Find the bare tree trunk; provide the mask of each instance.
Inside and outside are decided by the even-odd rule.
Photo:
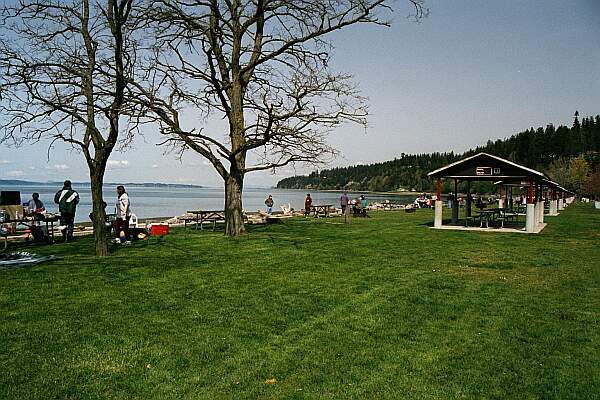
[[[228,236],[237,236],[245,233],[243,218],[242,196],[243,186],[243,173],[235,172],[229,174],[225,180],[225,234]]]
[[[90,168],[92,202],[93,224],[93,228],[95,251],[96,256],[108,256],[108,251],[107,240],[105,223],[106,217],[106,211],[103,205],[103,193],[102,195],[104,172],[104,168],[97,168]]]

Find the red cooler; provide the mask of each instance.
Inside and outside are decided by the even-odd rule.
[[[152,223],[154,224],[150,224],[150,228],[149,230],[151,235],[154,236],[163,236],[168,234],[169,232],[169,225],[165,223]]]

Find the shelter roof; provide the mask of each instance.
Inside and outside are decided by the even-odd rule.
[[[493,181],[494,185],[503,185],[519,187],[528,186],[529,182],[518,179],[504,179],[500,180],[494,182]],[[538,181],[544,186],[570,194],[574,194],[575,193],[563,187],[557,183],[549,179],[542,179]]]
[[[428,176],[448,178],[454,178],[464,180],[475,180],[486,181],[526,179],[533,179],[537,181],[548,180],[543,173],[502,158],[486,153],[482,152],[458,161],[428,173]]]

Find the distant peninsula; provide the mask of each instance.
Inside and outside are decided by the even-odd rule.
[[[105,182],[103,186],[110,186],[123,185],[127,187],[149,187],[172,188],[204,188],[200,185],[189,184],[169,183],[144,182],[140,183],[129,182],[125,183],[119,183]],[[0,185],[13,186],[33,185],[56,186],[62,186],[63,182],[40,182],[20,180],[14,180],[0,179]],[[73,182],[74,186],[90,187],[90,182]]]

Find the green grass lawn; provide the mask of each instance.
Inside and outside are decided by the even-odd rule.
[[[94,258],[91,237],[71,243],[27,248],[38,253],[60,255],[61,260],[22,269],[0,271],[0,398],[23,399],[403,399],[600,399],[600,211],[577,203],[557,217],[547,217],[548,227],[539,235],[442,231],[430,229],[434,213],[423,209],[415,213],[383,212],[345,226],[340,218],[286,220],[284,224],[248,227],[249,235],[229,240],[221,232],[182,230],[127,247],[112,245],[110,258]]]

